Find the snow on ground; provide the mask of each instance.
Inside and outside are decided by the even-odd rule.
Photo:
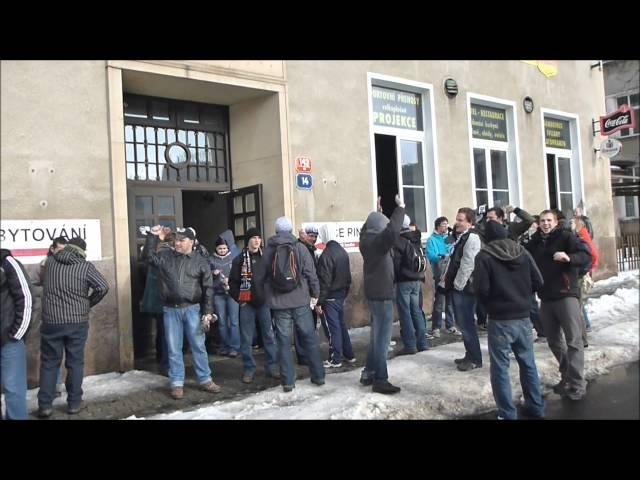
[[[298,381],[293,393],[284,393],[279,386],[237,401],[213,403],[209,406],[186,412],[181,411],[149,417],[153,419],[445,419],[477,414],[493,410],[495,406],[490,386],[487,336],[482,336],[481,343],[485,367],[468,372],[459,372],[452,361],[465,353],[462,342],[448,344],[411,356],[398,357],[388,362],[390,381],[403,389],[401,393],[391,396],[372,393],[370,388],[359,386],[360,370],[327,375],[327,383],[322,387],[315,386],[308,380]],[[596,283],[594,290],[603,290],[621,286],[612,294],[589,300],[587,307],[593,326],[589,348],[585,350],[585,373],[588,380],[605,373],[613,366],[637,360],[639,347],[639,284],[637,271],[622,273],[617,277]],[[557,363],[546,343],[535,343],[535,353],[539,376],[546,390],[560,380]],[[510,368],[514,399],[521,400],[522,393],[518,378],[518,369],[514,360]],[[368,328],[350,331],[355,336],[369,334]]]

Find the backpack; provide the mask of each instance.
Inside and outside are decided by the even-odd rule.
[[[271,284],[273,289],[278,292],[285,293],[293,291],[297,287],[300,282],[299,270],[296,252],[292,244],[283,244],[276,247],[272,263],[272,267]]]
[[[427,260],[425,256],[424,251],[421,246],[416,249],[413,243],[409,242],[413,250],[412,262],[412,266],[414,271],[420,273],[426,272],[427,268]]]

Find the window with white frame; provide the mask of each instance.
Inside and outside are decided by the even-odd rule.
[[[616,106],[610,111],[614,111],[624,105],[628,105],[634,112],[634,116],[636,121],[636,129],[631,128],[623,129],[611,135],[612,136],[617,136],[621,137],[640,134],[640,127],[637,126],[640,121],[639,113],[640,114],[639,94],[636,92],[622,95],[619,94],[615,95]]]
[[[500,207],[508,205],[516,200],[517,167],[516,162],[515,148],[513,144],[513,133],[514,129],[512,111],[512,107],[492,102],[485,102],[471,97],[470,105],[471,144],[472,148],[474,183],[474,199],[477,206],[484,205]]]

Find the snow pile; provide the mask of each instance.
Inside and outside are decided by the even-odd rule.
[[[452,360],[464,356],[464,348],[461,342],[445,345],[411,356],[398,357],[388,362],[390,382],[402,387],[402,392],[396,395],[388,396],[372,393],[370,388],[359,386],[359,370],[328,375],[326,386],[318,387],[305,380],[297,382],[296,389],[291,393],[284,393],[279,386],[236,401],[214,403],[210,406],[187,412],[182,411],[149,417],[153,419],[446,419],[483,413],[495,409],[489,378],[489,365],[486,335],[480,340],[485,367],[469,372],[458,372]],[[594,288],[607,289],[625,285],[612,294],[589,300],[587,306],[593,326],[589,348],[585,350],[585,371],[587,380],[604,373],[613,366],[638,359],[639,341],[638,325],[639,321],[638,271],[632,271],[598,283]],[[560,379],[557,363],[547,344],[535,343],[536,362],[541,381],[547,390]],[[521,399],[522,394],[516,365],[514,360],[510,369],[514,399]],[[358,337],[366,332],[351,331]]]

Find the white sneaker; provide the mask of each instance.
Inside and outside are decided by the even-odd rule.
[[[323,363],[324,368],[337,368],[342,367],[342,363],[335,363],[332,361],[325,360]]]
[[[448,329],[447,328],[447,332],[453,335],[457,336],[461,336],[462,334],[456,327],[452,327]]]
[[[428,339],[433,339],[434,337],[430,332],[426,332],[425,336],[427,340]]]
[[[396,345],[396,341],[392,340],[390,342],[390,346],[394,346]]]
[[[440,330],[441,329],[433,329],[431,333],[434,338],[440,338],[441,335]]]
[[[348,363],[351,364],[355,364],[356,362],[356,357],[352,357],[354,358],[347,358],[343,359]]]

